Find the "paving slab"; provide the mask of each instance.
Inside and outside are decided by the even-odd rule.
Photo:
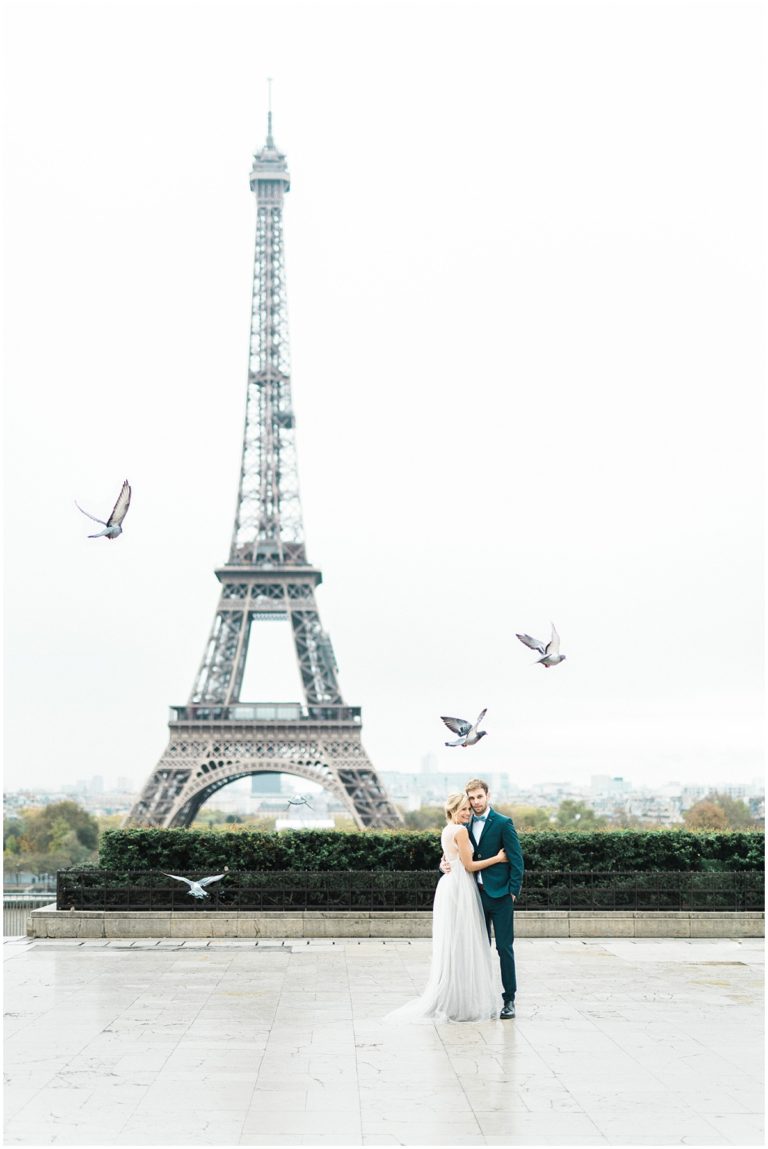
[[[384,1014],[422,990],[429,969],[429,939],[14,939],[3,945],[5,984],[6,1145],[647,1145],[763,1145],[763,939],[519,939],[516,944],[519,984],[516,1020],[460,1025],[386,1023]]]

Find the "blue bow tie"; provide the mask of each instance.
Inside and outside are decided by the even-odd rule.
[[[477,821],[482,822],[486,821],[488,815],[486,814],[481,816],[473,815],[472,821],[475,822]]]

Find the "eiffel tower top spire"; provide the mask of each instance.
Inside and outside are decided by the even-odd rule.
[[[254,156],[249,183],[256,200],[256,235],[254,255],[246,416],[238,497],[229,564],[251,566],[306,565],[295,443],[295,422],[291,398],[290,362],[283,231],[283,199],[291,184],[285,156],[273,143],[271,101],[269,103],[266,144]]]
[[[267,130],[266,142],[254,156],[254,162],[251,174],[251,190],[257,193],[256,181],[283,179],[285,184],[284,191],[289,190],[290,184],[285,157],[279,150],[275,144],[273,134],[271,96],[271,79],[268,79],[268,97]]]

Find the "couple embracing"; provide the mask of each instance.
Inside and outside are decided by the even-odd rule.
[[[390,1020],[479,1021],[515,1017],[514,903],[520,891],[525,866],[513,821],[491,809],[487,783],[479,779],[468,781],[464,792],[450,795],[445,804],[446,825],[441,834],[443,858],[440,864],[442,875],[436,889],[433,908],[431,968],[424,993],[387,1015]],[[495,962],[491,948],[492,928],[499,960]]]

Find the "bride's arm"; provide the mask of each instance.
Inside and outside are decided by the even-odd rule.
[[[457,832],[454,839],[458,849],[463,866],[469,871],[475,872],[507,860],[506,854],[503,849],[490,858],[476,861],[472,859],[473,851],[466,828],[462,826]]]

